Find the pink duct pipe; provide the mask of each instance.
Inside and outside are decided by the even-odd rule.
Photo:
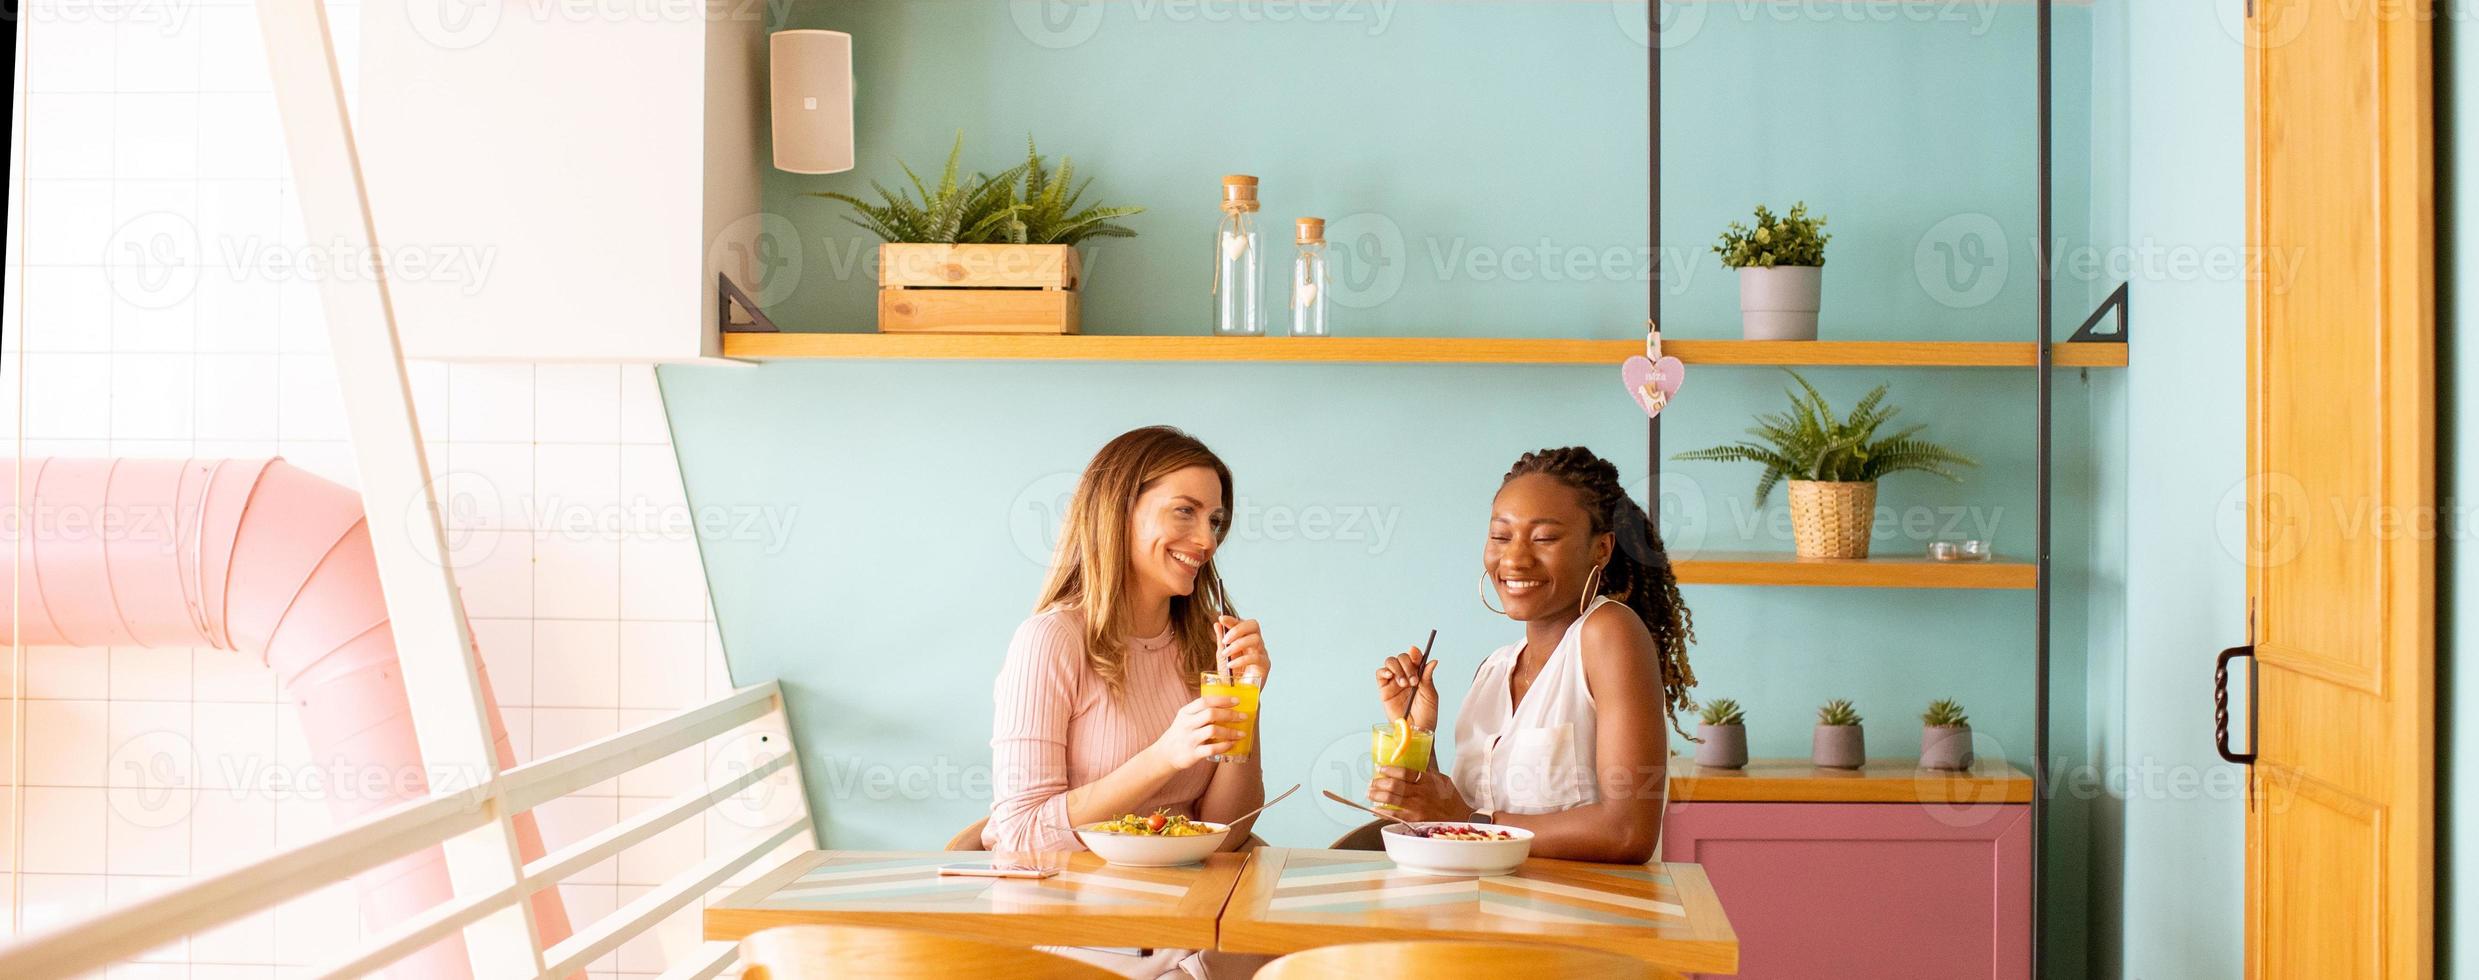
[[[205,647],[256,654],[274,670],[283,693],[295,701],[314,757],[350,773],[383,773],[330,793],[329,810],[339,824],[429,792],[359,496],[353,491],[278,460],[26,459],[22,480],[28,504],[20,508],[15,476],[0,469],[0,547],[23,560],[22,580],[16,562],[0,561],[0,640],[43,646]],[[442,849],[432,847],[374,869],[360,877],[363,922],[374,931],[395,925],[452,897]],[[399,963],[392,974],[425,979],[471,975],[462,939],[453,936]],[[532,895],[532,910],[545,947],[571,934],[556,888]],[[498,705],[485,675],[481,685],[500,767],[515,763]],[[520,853],[529,862],[545,852],[531,813],[515,819]],[[23,623],[13,620],[7,596],[19,586]]]

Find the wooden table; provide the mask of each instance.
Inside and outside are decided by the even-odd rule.
[[[1485,878],[1435,877],[1397,870],[1382,852],[1263,848],[1255,851],[1221,920],[1220,950],[1251,953],[1284,953],[1338,943],[1434,939],[1543,942],[1597,948],[1633,956],[1669,970],[1727,974],[1737,971],[1738,941],[1702,869],[1692,864],[1612,865],[1533,859],[1511,875]]]
[[[1247,859],[1241,854],[1214,854],[1203,865],[1170,869],[1111,867],[1089,852],[1015,856],[1020,861],[1064,869],[1057,877],[1036,880],[938,875],[939,865],[986,862],[992,855],[976,852],[874,852],[818,851],[796,856],[706,909],[705,938],[734,941],[763,928],[794,924],[840,924],[913,928],[1016,944],[1214,949],[1218,919]]]

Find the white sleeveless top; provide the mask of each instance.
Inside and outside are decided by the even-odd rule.
[[[1564,633],[1518,707],[1512,704],[1509,680],[1525,644],[1520,642],[1500,647],[1484,662],[1463,704],[1455,731],[1456,754],[1451,776],[1468,805],[1493,813],[1537,814],[1555,812],[1597,802],[1594,703],[1586,682],[1581,643],[1583,624],[1612,598],[1602,595]]]

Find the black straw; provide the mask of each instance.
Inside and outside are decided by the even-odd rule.
[[[1418,688],[1425,673],[1427,664],[1438,632],[1433,628],[1413,668],[1410,679],[1413,689],[1407,700],[1403,716],[1399,723],[1408,728],[1408,717],[1417,700]]]

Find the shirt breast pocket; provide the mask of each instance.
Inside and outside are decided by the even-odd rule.
[[[1552,725],[1519,729],[1510,737],[1506,781],[1510,806],[1520,811],[1541,812],[1568,807],[1586,801],[1575,742],[1574,726],[1569,722]]]

